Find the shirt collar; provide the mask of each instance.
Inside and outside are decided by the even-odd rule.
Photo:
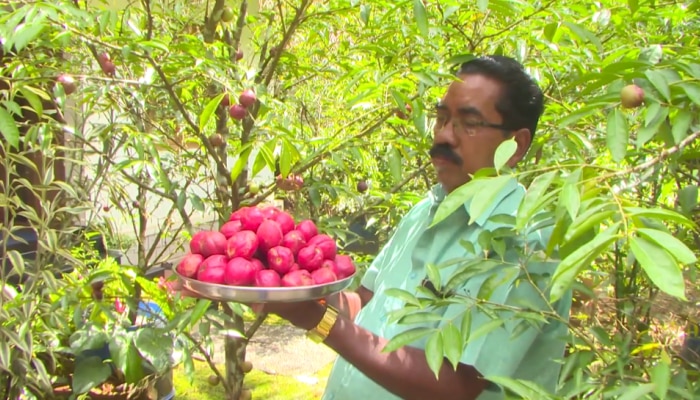
[[[486,222],[493,214],[500,203],[519,186],[519,184],[516,178],[512,178],[497,196],[493,202],[485,212],[478,218],[475,221],[479,226],[483,227]],[[431,208],[436,211],[442,201],[446,198],[447,193],[442,184],[437,184],[432,187],[429,193],[429,197],[431,202]],[[463,205],[462,210],[466,213],[467,217],[469,215],[468,211],[472,201],[470,197]]]

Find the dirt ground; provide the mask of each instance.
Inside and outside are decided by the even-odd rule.
[[[312,376],[337,358],[335,353],[323,344],[317,344],[306,338],[304,331],[287,324],[279,324],[269,325],[263,324],[255,334],[247,347],[247,354],[246,359],[251,362],[256,369],[272,375],[281,375],[293,377],[303,381],[311,381],[316,379]],[[224,363],[224,355],[223,340],[217,340],[213,360],[217,363]]]

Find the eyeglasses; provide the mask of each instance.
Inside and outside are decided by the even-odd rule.
[[[475,136],[477,133],[479,128],[492,128],[502,130],[509,130],[510,128],[505,125],[491,123],[472,117],[464,117],[464,118],[452,120],[452,126],[455,133],[467,136]],[[434,131],[437,132],[443,129],[451,119],[441,114],[434,113],[427,117],[434,122]]]

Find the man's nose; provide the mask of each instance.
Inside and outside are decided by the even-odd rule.
[[[457,140],[452,120],[448,120],[442,127],[434,127],[434,142],[447,144],[451,146],[455,146],[457,144]]]

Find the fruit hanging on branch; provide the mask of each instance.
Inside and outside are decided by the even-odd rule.
[[[412,111],[412,107],[410,104],[406,104],[405,107],[405,112],[401,111],[400,109],[396,109],[395,114],[398,118],[405,120],[409,119],[409,115],[410,115]]]
[[[304,185],[304,181],[302,177],[298,175],[290,175],[286,178],[284,178],[279,174],[276,179],[276,184],[278,188],[284,191],[297,191],[301,189]]]
[[[241,120],[245,118],[246,114],[247,113],[246,108],[239,104],[234,104],[236,105],[232,105],[229,109],[229,113],[230,117],[237,120]]]
[[[222,147],[225,143],[224,139],[222,135],[218,133],[209,136],[209,140],[210,144],[214,147]]]
[[[254,91],[250,89],[246,89],[240,94],[239,98],[239,102],[243,107],[248,108],[255,104],[256,100],[257,100],[256,95]]]
[[[104,74],[111,77],[114,76],[115,71],[116,67],[112,60],[108,52],[102,52],[98,57],[98,62]]]
[[[366,181],[362,180],[357,183],[357,190],[359,193],[363,193],[367,191],[369,187]]]
[[[66,95],[69,95],[73,93],[77,90],[77,86],[73,77],[67,74],[60,74],[57,78],[57,82],[61,84],[63,90]]]
[[[621,103],[624,108],[635,108],[641,106],[643,103],[645,96],[644,90],[640,87],[636,85],[632,84],[624,87],[621,91]]]
[[[221,18],[222,22],[231,22],[234,18],[234,13],[230,6],[225,6],[222,11]]]

